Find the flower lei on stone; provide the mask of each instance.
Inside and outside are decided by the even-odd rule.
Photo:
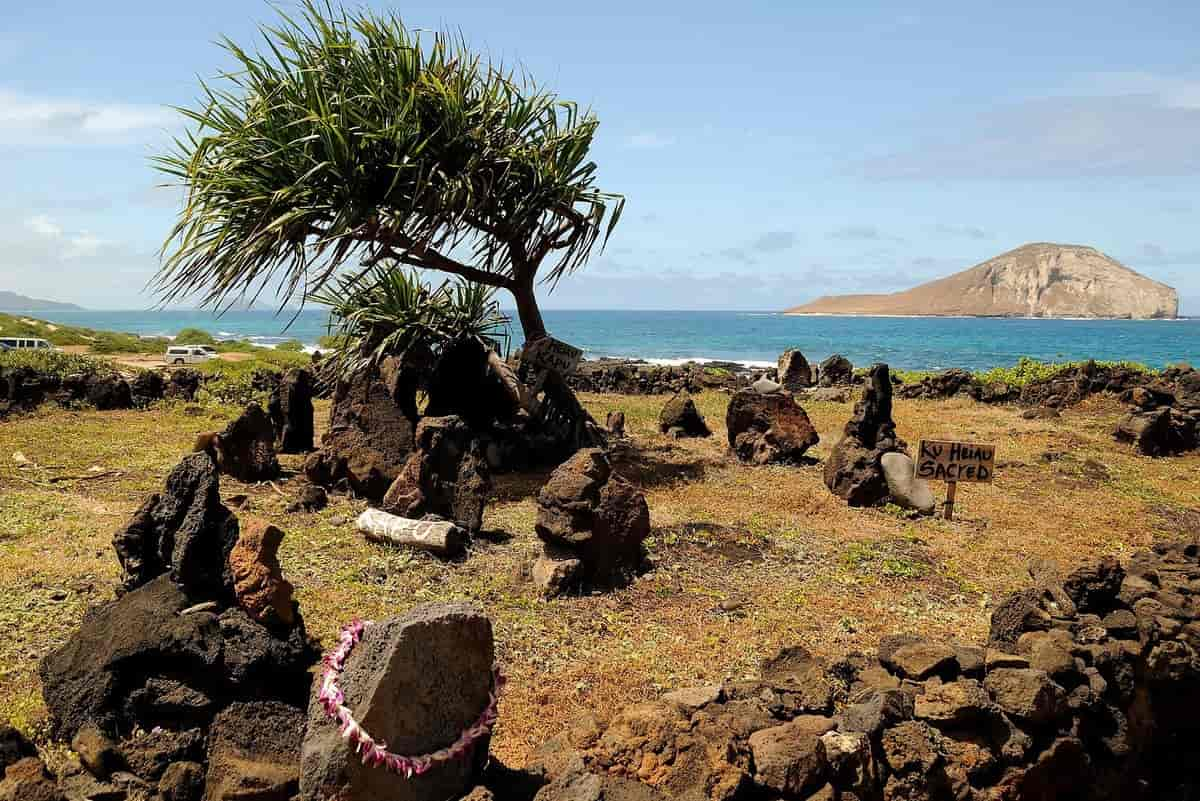
[[[373,767],[381,767],[406,778],[422,775],[436,764],[464,756],[479,739],[489,734],[498,716],[498,696],[506,680],[497,666],[493,668],[493,682],[487,705],[476,722],[464,730],[452,745],[434,752],[416,756],[401,755],[387,751],[387,743],[373,739],[362,727],[345,704],[345,695],[338,682],[350,653],[361,639],[363,631],[374,622],[355,620],[341,629],[338,646],[323,658],[324,670],[318,700],[329,718],[337,722],[342,736],[361,757],[363,764]]]

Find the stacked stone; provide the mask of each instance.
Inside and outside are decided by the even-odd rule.
[[[582,362],[576,372],[567,378],[570,387],[578,392],[611,393],[638,395],[675,394],[683,391],[698,392],[707,389],[722,389],[733,390],[748,384],[753,377],[745,366],[737,363],[704,363],[664,366],[632,361],[604,360]]]
[[[221,503],[217,468],[208,453],[196,453],[185,458],[170,474],[163,492],[150,497],[113,539],[125,575],[118,599],[90,610],[75,633],[40,665],[43,695],[56,735],[70,740],[81,761],[77,769],[65,772],[59,783],[66,798],[161,798],[173,801],[223,800],[237,798],[287,799],[295,792],[299,781],[299,748],[310,681],[309,668],[316,660],[289,583],[282,577],[276,551],[284,534],[264,521],[248,520],[244,525]],[[35,779],[32,767],[22,781]]]
[[[482,446],[466,423],[456,415],[440,417],[424,417],[416,428],[415,447],[406,460],[398,476],[384,496],[381,508],[388,513],[411,519],[419,519],[432,515],[455,523],[473,534],[481,530],[485,505],[493,486],[488,463],[482,454]]]
[[[600,793],[587,796],[718,801],[753,798],[882,800],[887,799],[1147,799],[1191,797],[1200,782],[1200,722],[1193,711],[1200,696],[1200,546],[1173,542],[1135,555],[1125,569],[1112,558],[1082,567],[1060,581],[1043,578],[1035,587],[1015,594],[996,607],[987,646],[962,645],[913,636],[884,637],[875,656],[852,655],[828,664],[794,647],[765,662],[759,679],[679,690],[621,711],[605,725],[586,717],[540,747],[533,761],[549,778],[537,801],[567,801],[585,786]]]
[[[1193,450],[1200,446],[1200,372],[1188,367],[1174,367],[1168,369],[1158,381],[1128,390],[1121,395],[1121,400],[1129,406],[1128,413],[1118,421],[1113,435],[1117,440],[1133,444],[1140,454],[1151,456],[1168,456]]]
[[[938,400],[951,398],[961,394],[977,400],[981,397],[983,389],[977,379],[968,371],[956,368],[923,377],[916,383],[901,385],[896,393],[900,398],[911,399]]]
[[[133,386],[116,372],[92,372],[76,373],[62,377],[23,366],[0,369],[0,419],[12,412],[30,411],[43,403],[52,401],[64,406],[87,404],[101,411],[124,409],[144,406],[163,397],[163,388],[161,378],[156,382],[154,378],[158,374],[144,372],[135,377]]]

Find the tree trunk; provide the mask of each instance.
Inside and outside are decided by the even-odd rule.
[[[519,284],[511,289],[517,306],[518,314],[526,342],[530,342],[545,337],[547,334],[544,323],[533,288],[533,280]]]

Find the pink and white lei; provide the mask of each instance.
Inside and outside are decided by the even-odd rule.
[[[489,734],[498,716],[498,697],[505,680],[498,667],[493,667],[493,681],[488,703],[477,721],[462,732],[452,745],[434,752],[416,756],[399,755],[388,751],[386,742],[374,740],[362,727],[345,704],[345,695],[338,682],[350,653],[360,640],[364,631],[373,622],[355,620],[343,628],[339,636],[339,644],[323,658],[324,670],[318,700],[329,717],[338,723],[342,736],[361,757],[363,764],[374,767],[381,766],[392,772],[407,778],[425,773],[436,763],[443,762],[466,755],[475,742]]]

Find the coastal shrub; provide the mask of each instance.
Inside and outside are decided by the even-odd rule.
[[[116,371],[108,361],[78,354],[66,353],[54,350],[14,350],[0,352],[0,368],[31,368],[41,373],[63,377],[73,374],[84,373],[111,373]]]
[[[1078,368],[1087,362],[1082,361],[1060,362],[1045,362],[1025,356],[1019,358],[1016,365],[1008,367],[997,367],[973,374],[983,384],[1002,382],[1021,389],[1030,383],[1047,380],[1066,370]],[[1129,361],[1096,361],[1097,367],[1120,367],[1152,375],[1158,372],[1143,363]]]
[[[204,377],[201,399],[207,398],[220,403],[243,405],[253,402],[258,402],[265,407],[269,393],[255,386],[255,375],[264,372],[279,374],[290,368],[307,366],[311,361],[307,354],[257,348],[254,358],[236,361],[213,359],[198,365],[197,369]]]
[[[178,332],[175,337],[175,342],[182,345],[216,345],[217,343],[214,337],[209,333],[201,329],[193,327],[186,327]]]
[[[303,352],[304,348],[304,344],[299,339],[291,339],[280,343],[275,346],[274,350],[280,352],[287,352],[296,353]]]

